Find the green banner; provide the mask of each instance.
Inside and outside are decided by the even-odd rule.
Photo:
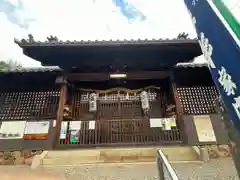
[[[240,43],[240,40],[240,6],[240,2],[237,0],[213,0],[213,2],[217,8],[228,24],[234,33],[237,37]]]

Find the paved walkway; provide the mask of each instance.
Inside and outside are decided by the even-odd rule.
[[[68,180],[158,180],[156,164],[152,163],[153,164],[129,164],[93,165],[87,165],[76,167],[71,167],[45,168],[32,171],[25,167],[12,167],[0,166],[0,179],[3,180]],[[230,158],[226,159],[214,160],[207,164],[192,163],[188,164],[173,164],[173,166],[176,170],[181,179],[186,180],[190,179],[199,180],[233,180],[237,179],[235,170],[232,162]]]

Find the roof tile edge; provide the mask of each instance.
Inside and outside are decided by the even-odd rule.
[[[28,39],[24,39],[20,40],[16,38],[14,38],[14,42],[20,46],[44,46],[57,45],[59,46],[64,45],[64,46],[68,45],[72,46],[81,45],[87,46],[88,45],[112,45],[131,44],[156,44],[175,43],[197,43],[197,38],[192,39],[188,37],[188,34],[184,33],[180,33],[176,38],[168,39],[170,38],[161,39],[163,38],[155,39],[120,39],[98,40],[78,41],[74,40],[72,41],[68,40],[64,41],[58,39],[57,37],[49,36],[46,41],[35,41],[33,36],[30,34],[28,35]]]

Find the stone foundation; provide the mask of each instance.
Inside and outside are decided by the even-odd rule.
[[[230,147],[227,145],[210,145],[206,146],[206,147],[208,151],[209,157],[211,159],[215,159],[221,157],[230,157],[231,155]]]
[[[34,156],[42,153],[44,151],[29,151],[26,150],[22,151],[16,151],[0,152],[0,165],[31,165],[32,161]]]

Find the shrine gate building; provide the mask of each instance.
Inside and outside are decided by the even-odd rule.
[[[207,66],[192,63],[193,59],[202,54],[200,47],[196,39],[188,39],[180,35],[177,39],[107,41],[84,41],[63,42],[54,37],[50,37],[46,42],[35,41],[31,35],[29,39],[15,40],[25,55],[41,62],[43,66],[58,66],[59,68],[50,67],[7,71],[0,73],[1,84],[0,91],[0,119],[2,124],[0,130],[0,150],[19,149],[54,149],[113,146],[174,145],[196,145],[210,143],[222,143],[226,141],[225,134],[214,104],[218,95]],[[199,135],[199,119],[209,118],[214,130],[215,140],[204,140]],[[7,126],[18,127],[8,131]],[[17,125],[20,121],[22,125]]]

